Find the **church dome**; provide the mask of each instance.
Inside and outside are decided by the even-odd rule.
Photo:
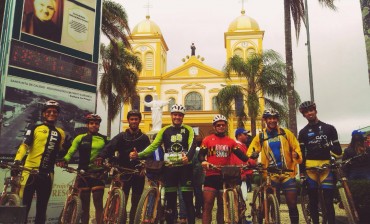
[[[150,16],[146,16],[146,19],[137,24],[132,31],[132,35],[161,35],[162,33],[158,25],[152,21],[150,20]]]
[[[229,32],[248,31],[253,31],[260,30],[259,27],[258,23],[254,19],[250,17],[245,15],[245,11],[243,10],[241,15],[232,21],[229,26],[228,30]]]

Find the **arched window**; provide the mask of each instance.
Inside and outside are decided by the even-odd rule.
[[[175,100],[172,96],[170,99],[169,97],[168,111],[170,112],[171,107],[175,104]]]
[[[203,101],[202,97],[199,93],[195,92],[191,92],[187,94],[185,98],[185,106],[187,110],[192,111],[197,111],[202,110]]]
[[[153,53],[149,52],[148,53],[147,52],[145,56],[146,62],[146,70],[153,70]]]
[[[238,95],[235,99],[235,107],[236,115],[239,116],[242,114],[244,108],[243,101],[243,97],[242,95]]]
[[[132,109],[135,110],[141,111],[140,110],[140,97],[137,95],[138,96],[134,96],[133,99]]]
[[[249,48],[247,51],[247,56],[249,57],[256,52],[254,48]]]
[[[144,99],[146,103],[147,102],[148,103],[152,101],[153,99],[154,98],[150,95],[146,95]],[[144,106],[144,111],[151,111],[151,108],[146,106]]]
[[[237,55],[241,58],[243,58],[243,51],[242,50],[238,48],[239,49],[235,49],[234,54],[235,55]]]
[[[212,110],[217,111],[218,110],[217,103],[216,104],[217,100],[217,98],[215,95],[212,99]]]

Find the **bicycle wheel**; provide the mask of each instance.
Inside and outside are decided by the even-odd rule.
[[[352,196],[351,192],[346,192],[346,190],[342,187],[341,187],[338,189],[340,197],[347,215],[348,221],[350,223],[357,223],[359,222],[359,218]]]
[[[82,213],[82,204],[80,198],[77,196],[72,196],[72,198],[71,199],[63,209],[62,214],[61,221],[60,223],[64,224],[79,223]]]
[[[156,209],[161,209],[160,206],[160,202],[158,192],[156,188],[150,187],[151,188],[146,188],[143,192],[137,207],[137,209],[135,217],[135,224],[148,223],[155,223],[160,222],[158,221],[162,218],[156,215],[161,215],[161,212]]]
[[[109,224],[117,224],[124,223],[124,217],[125,201],[126,203],[124,192],[120,189],[117,188],[112,190],[111,194],[108,196],[104,209],[103,219],[104,223]]]
[[[238,222],[237,215],[237,211],[236,209],[237,207],[235,203],[236,203],[234,191],[230,190],[229,189],[226,193],[226,197],[224,203],[224,219],[225,223],[229,223],[233,224]]]
[[[251,208],[252,222],[255,224],[262,224],[263,222],[263,198],[262,200],[261,195],[259,192],[259,188],[255,188],[257,189],[254,189],[253,194],[251,206]]]
[[[21,205],[21,201],[20,197],[16,194],[8,194],[2,199],[1,204],[3,206],[19,206]]]
[[[246,204],[243,197],[241,189],[239,185],[237,185],[236,189],[238,201],[238,209],[239,221],[241,221],[242,222],[238,222],[242,224],[246,223],[246,215],[245,213],[247,209],[246,206]]]
[[[312,223],[312,221],[309,208],[309,200],[307,191],[307,187],[304,184],[306,183],[303,183],[301,188],[300,197],[300,201],[303,215],[306,222],[308,224]]]
[[[274,224],[280,224],[280,219],[279,204],[278,200],[276,196],[272,194],[269,194],[267,197],[267,203],[268,215],[269,223]]]

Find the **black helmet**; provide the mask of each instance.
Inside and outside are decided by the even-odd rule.
[[[96,114],[88,114],[87,116],[86,114],[85,120],[86,118],[86,123],[88,123],[90,121],[98,121],[100,123],[102,120],[100,116]]]
[[[269,108],[265,110],[264,109],[263,118],[265,118],[269,117],[274,116],[278,118],[279,118],[279,113],[276,109],[270,108]]]
[[[316,104],[312,101],[304,101],[304,102],[300,104],[299,109],[300,112],[303,113],[303,111],[308,110],[310,108],[312,108],[316,110]]]
[[[46,102],[45,102],[42,109],[42,112],[45,112],[48,108],[52,107],[57,109],[56,110],[58,111],[59,114],[60,110],[60,106],[58,102],[54,100],[50,100]]]
[[[128,119],[132,116],[138,116],[141,121],[142,117],[141,113],[137,110],[132,110],[128,112],[127,115],[127,119]]]

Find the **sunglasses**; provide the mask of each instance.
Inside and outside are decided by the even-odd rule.
[[[219,127],[225,127],[227,125],[225,124],[217,124],[214,126]]]
[[[46,110],[45,112],[46,114],[50,114],[55,113],[53,114],[58,114],[58,111],[56,110]]]

